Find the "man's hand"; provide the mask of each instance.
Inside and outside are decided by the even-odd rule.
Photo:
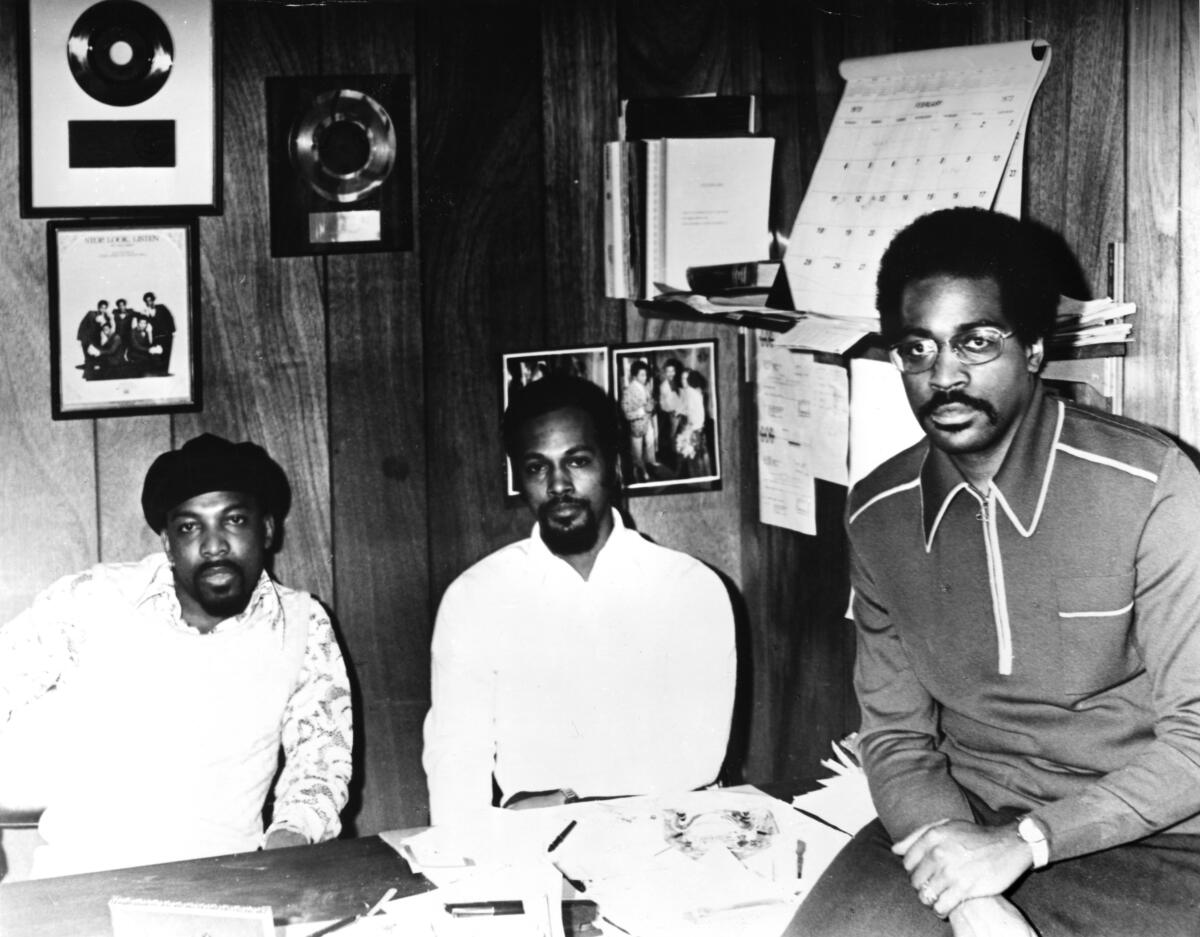
[[[1037,932],[1028,923],[1017,908],[1002,896],[966,900],[950,913],[949,918],[955,937],[1037,937]]]
[[[987,827],[959,820],[942,821],[919,828],[892,847],[893,852],[903,856],[903,863],[922,902],[943,918],[967,899],[999,895],[1033,864],[1032,850],[1017,834],[1015,825]]]
[[[308,845],[308,840],[303,834],[287,829],[282,828],[272,831],[267,835],[264,846],[265,849],[273,849],[304,845]]]

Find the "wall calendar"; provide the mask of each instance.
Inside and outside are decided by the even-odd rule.
[[[875,281],[879,260],[895,233],[922,214],[954,206],[982,207],[1020,216],[1023,142],[1030,106],[1050,63],[1050,48],[1044,41],[1034,40],[850,59],[841,63],[840,72],[847,84],[794,225],[783,261],[796,310],[871,320],[875,318]]]

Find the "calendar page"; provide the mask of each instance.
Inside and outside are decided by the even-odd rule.
[[[784,260],[795,310],[875,320],[875,281],[880,258],[895,233],[921,215],[947,207],[977,206],[1019,216],[1024,132],[1030,107],[1050,62],[1050,48],[1043,40],[941,49],[846,60],[839,66],[846,87],[790,236]]]

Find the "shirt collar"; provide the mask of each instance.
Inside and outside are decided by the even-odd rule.
[[[239,627],[265,623],[272,631],[282,626],[282,605],[274,582],[264,569],[260,576],[246,608],[238,615],[220,622],[212,632],[233,630]],[[152,570],[150,579],[136,603],[139,607],[146,605],[169,617],[176,627],[190,628],[183,620],[171,566],[165,552]]]
[[[1036,380],[1033,393],[1003,462],[992,483],[997,502],[1023,536],[1031,536],[1039,521],[1054,463],[1055,444],[1061,430],[1063,407],[1061,402],[1045,394],[1040,380]],[[969,487],[947,454],[930,444],[921,471],[922,510],[926,548],[930,548],[945,510],[956,495]]]
[[[535,520],[530,537],[531,554],[540,568],[544,578],[559,570],[569,570],[573,575],[579,576],[566,560],[550,551],[541,537],[539,524]],[[596,558],[589,581],[595,579],[597,570],[605,568],[614,554],[621,552],[621,544],[632,534],[624,524],[621,514],[614,508],[610,508],[614,527]]]

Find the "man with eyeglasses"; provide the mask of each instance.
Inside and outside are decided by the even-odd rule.
[[[880,466],[852,490],[847,510],[858,643],[855,684],[862,711],[861,754],[879,816],[840,854],[803,905],[789,933],[806,937],[869,935],[1195,935],[1200,916],[1200,476],[1179,447],[1150,427],[1066,403],[1047,394],[1037,376],[1058,301],[1055,279],[1024,224],[981,209],[954,209],[923,216],[896,236],[882,260],[877,285],[882,328],[925,440]]]

